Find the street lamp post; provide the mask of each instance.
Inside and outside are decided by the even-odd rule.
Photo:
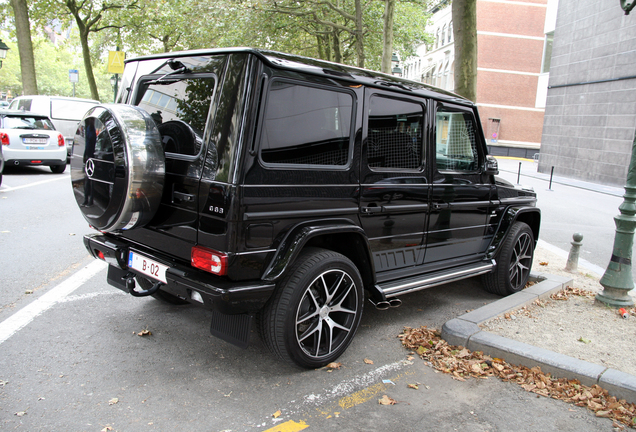
[[[396,53],[394,53],[393,52],[391,61],[392,67],[392,75],[394,76],[401,77],[402,75],[402,70],[399,66],[399,59]]]
[[[615,216],[616,231],[612,256],[607,268],[599,283],[604,287],[604,291],[596,295],[596,299],[610,306],[616,307],[631,306],[635,304],[628,292],[634,288],[631,263],[634,235],[636,228],[636,135],[632,147],[632,153],[626,181],[624,201],[619,207],[620,215]]]
[[[7,53],[10,48],[0,39],[0,70],[2,67],[2,60],[6,58]]]

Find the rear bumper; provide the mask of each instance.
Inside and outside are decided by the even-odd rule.
[[[66,160],[48,159],[7,159],[4,163],[8,166],[57,166],[66,164]]]
[[[14,165],[26,166],[33,165],[41,165],[48,166],[65,165],[67,157],[66,147],[60,147],[53,150],[26,150],[12,149],[3,147],[2,151],[4,155],[5,164],[9,166]]]
[[[166,273],[167,284],[160,288],[165,291],[181,298],[195,305],[229,315],[257,312],[262,308],[275,289],[275,284],[261,281],[233,282],[193,268],[188,264],[177,262],[154,251],[111,236],[100,234],[90,234],[83,237],[87,250],[96,258],[103,259],[109,264],[108,283],[118,288],[128,292],[125,283],[125,276],[136,272],[128,268],[128,253],[132,250],[169,267]],[[192,292],[199,294],[203,302],[195,300],[198,296]]]

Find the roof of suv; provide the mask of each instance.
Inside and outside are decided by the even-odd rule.
[[[457,94],[420,82],[408,80],[379,72],[302,56],[266,50],[240,47],[236,48],[203,49],[198,50],[163,53],[126,59],[125,63],[150,59],[172,58],[220,54],[243,53],[249,53],[258,57],[271,67],[281,69],[292,70],[332,78],[336,78],[370,86],[392,90],[409,94],[416,93],[431,97],[442,95],[448,100],[465,105],[475,105],[471,101]]]
[[[29,117],[48,118],[48,116],[28,111],[18,110],[13,110],[0,108],[0,116],[4,116],[25,117]]]

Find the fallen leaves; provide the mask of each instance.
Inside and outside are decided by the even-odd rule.
[[[109,400],[108,404],[110,405],[114,405],[118,403],[119,401],[119,399],[117,398],[111,398],[113,399]]]
[[[584,342],[583,343],[587,344],[591,343],[591,340],[590,339],[586,339],[586,338],[581,337],[577,340],[580,342]]]
[[[517,383],[527,391],[541,396],[562,400],[580,407],[585,407],[595,412],[596,416],[610,418],[625,425],[636,428],[636,405],[608,395],[608,391],[597,385],[590,387],[581,384],[578,380],[558,379],[542,372],[540,367],[513,366],[501,359],[488,356],[479,351],[473,352],[463,347],[450,345],[442,339],[439,331],[435,329],[405,327],[403,333],[398,336],[407,349],[415,351],[435,369],[448,374],[458,381],[464,381],[468,378],[486,379],[490,377],[497,377],[505,381]]]
[[[153,334],[149,331],[150,330],[145,329],[137,333],[138,336],[149,336]]]
[[[542,266],[548,266],[549,264],[549,262],[548,262],[542,261],[544,262],[540,262],[538,263]]]
[[[367,358],[365,358],[364,361],[365,364],[368,364],[373,365],[374,363],[373,361]]]
[[[382,398],[378,400],[380,405],[393,405],[397,404],[397,401],[394,399],[384,394]]]
[[[330,362],[326,367],[330,369],[329,372],[333,371],[335,369],[340,369],[340,368],[342,365],[342,363],[336,362]]]
[[[591,291],[573,287],[569,286],[562,290],[557,292],[550,295],[551,300],[567,300],[573,296],[577,296],[590,298],[594,298],[595,294]]]

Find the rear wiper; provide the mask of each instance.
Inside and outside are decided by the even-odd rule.
[[[156,69],[152,72],[154,73],[160,69],[166,64],[173,70],[163,75],[157,79],[147,82],[147,84],[168,84],[180,81],[180,79],[171,79],[164,81],[164,78],[179,74],[189,73],[192,71],[181,62],[176,60],[169,60]]]

